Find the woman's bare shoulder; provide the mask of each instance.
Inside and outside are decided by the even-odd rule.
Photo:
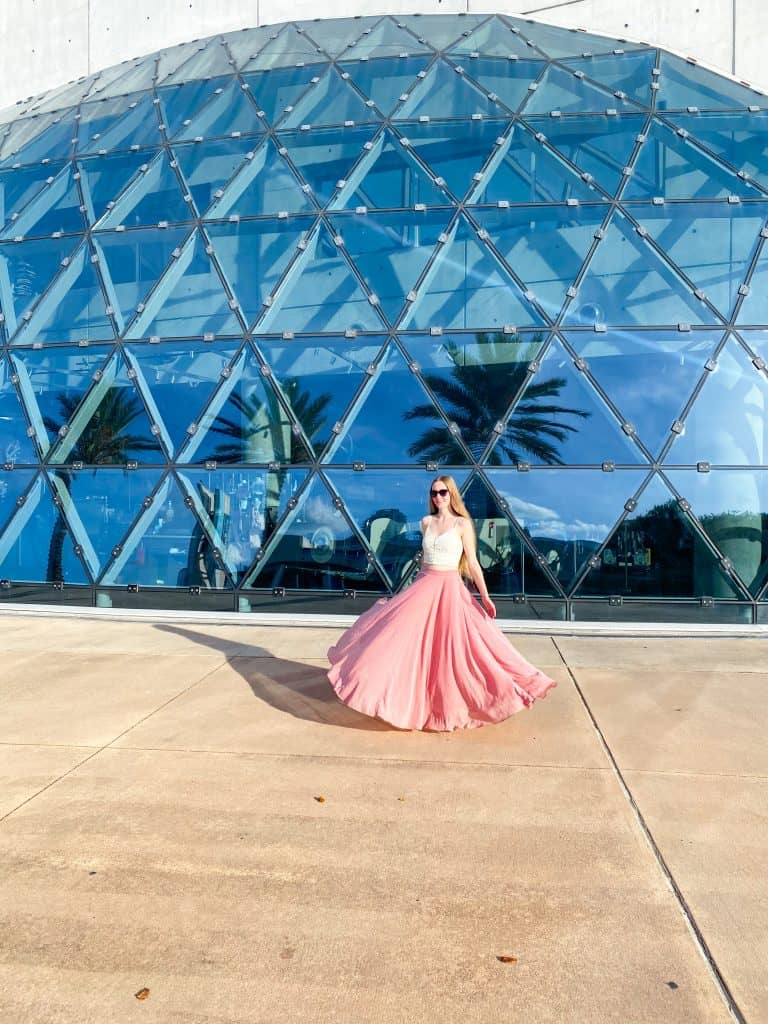
[[[420,524],[422,532],[428,527],[431,517],[429,514],[427,514],[421,518]]]

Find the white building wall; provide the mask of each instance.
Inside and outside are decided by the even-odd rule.
[[[0,107],[129,58],[182,42],[240,28],[280,22],[291,18],[336,17],[383,13],[438,13],[500,11],[558,25],[575,27],[665,46],[747,81],[768,93],[768,67],[764,54],[768,30],[768,0],[564,0],[541,4],[533,0],[453,0],[333,0],[321,5],[315,0],[0,0]]]

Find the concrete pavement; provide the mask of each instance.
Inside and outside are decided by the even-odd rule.
[[[768,746],[768,639],[639,638],[521,635],[510,639],[559,683],[545,700],[500,725],[454,734],[403,733],[341,706],[324,678],[324,653],[339,630],[226,624],[130,621],[90,614],[84,618],[0,615],[0,1020],[21,1024],[156,1022],[163,1024],[367,1024],[545,1022],[664,1024],[768,1020]]]

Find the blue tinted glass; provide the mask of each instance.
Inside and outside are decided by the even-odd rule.
[[[524,385],[529,364],[538,355],[544,337],[541,332],[516,335],[480,333],[453,335],[438,339],[421,335],[402,335],[401,339],[411,357],[419,367],[422,378],[440,405],[447,419],[459,425],[462,438],[475,459],[479,459],[491,440],[495,439],[494,429],[503,419],[512,401]],[[515,442],[515,425],[511,423],[500,442],[511,459]],[[425,414],[413,418],[437,422],[437,416],[425,405]],[[427,437],[425,451],[429,454],[429,442]]]
[[[645,43],[630,43],[626,41],[569,29],[510,18],[509,22],[516,26],[524,38],[543,50],[550,58],[577,57],[588,51],[598,54],[618,50],[630,51],[647,48]]]
[[[639,449],[622,430],[618,421],[558,341],[554,340],[539,361],[539,368],[530,378],[523,393],[517,401],[504,431],[486,460],[492,465],[524,461],[534,464],[556,465],[571,464],[601,464],[608,461],[633,464],[645,461]]]
[[[27,424],[19,400],[17,390],[11,378],[14,371],[3,358],[0,362],[0,463],[13,466],[18,463],[33,463],[37,461],[32,442],[27,434]]]
[[[144,146],[158,145],[162,141],[159,129],[159,122],[151,95],[147,94],[144,98],[124,97],[84,104],[82,108],[77,137],[77,154],[86,154],[128,148],[133,145]]]
[[[592,326],[596,324],[631,326],[667,325],[680,323],[709,324],[716,322],[713,314],[651,246],[647,240],[637,235],[632,224],[617,211],[610,222],[587,267],[586,273],[579,283],[577,294],[566,311],[564,319],[565,324]]]
[[[392,344],[380,361],[370,383],[345,419],[337,440],[326,457],[335,464],[350,464],[361,461],[371,464],[421,463],[432,462],[461,465],[466,463],[466,457],[428,394],[397,348]]]
[[[764,203],[746,204],[697,203],[664,207],[632,207],[632,214],[671,258],[706,295],[727,319],[736,301],[750,262],[760,238],[760,232],[768,212],[768,207]]]
[[[766,286],[768,279],[768,253],[763,242],[763,247],[749,282],[749,292],[743,300],[736,318],[736,323],[740,325],[763,325],[768,324],[768,292]]]
[[[473,53],[480,52],[487,56],[502,57],[521,56],[526,57],[533,56],[531,49],[518,33],[512,31],[509,25],[496,15],[485,20],[471,32],[462,31],[462,38],[448,49],[451,55],[469,56]],[[457,22],[457,26],[461,31],[462,23]]]
[[[465,218],[460,216],[449,231],[447,241],[440,249],[420,284],[401,321],[401,327],[415,329],[433,327],[487,329],[500,328],[509,323],[525,326],[535,326],[543,323],[541,316],[523,297],[519,287],[505,268]]]
[[[669,120],[675,127],[691,134],[697,140],[736,169],[741,170],[763,184],[768,183],[768,111],[750,112],[746,110],[724,114],[717,112],[692,114],[678,113],[669,115]]]
[[[530,542],[535,546],[551,574],[567,592],[588,562],[611,532],[614,525],[623,513],[623,505],[637,490],[646,474],[639,470],[623,470],[605,474],[599,470],[574,470],[560,469],[534,470],[525,473],[496,469],[487,471],[492,484],[507,503],[509,510]]]
[[[204,50],[204,44],[198,40],[194,40],[187,43],[178,45],[159,52],[157,56],[157,79],[159,83],[165,84],[172,75],[196,54]]]
[[[716,557],[696,534],[690,523],[660,478],[654,477],[641,494],[636,509],[629,513],[613,534],[600,556],[598,565],[590,571],[578,590],[579,594],[614,594],[638,597],[693,597],[708,596],[734,599],[744,596],[718,566]]]
[[[221,85],[214,89],[212,98],[192,118],[189,125],[184,126],[177,136],[178,140],[189,140],[198,137],[214,137],[227,136],[234,132],[240,132],[244,134],[259,133],[265,128],[257,113],[256,107],[249,98],[248,91],[241,88],[239,82],[235,80],[225,85]]]
[[[184,201],[184,191],[165,151],[161,150],[150,163],[141,165],[138,174],[98,225],[99,229],[108,229],[121,225],[132,227],[171,222],[182,222],[192,220],[193,213]]]
[[[293,110],[281,121],[281,127],[288,129],[299,128],[303,125],[321,126],[334,125],[343,125],[347,122],[365,123],[378,121],[380,117],[373,106],[368,106],[359,94],[341,78],[340,73],[334,68],[329,68],[322,75],[317,83],[300,98]]]
[[[478,210],[473,212],[481,228],[488,232],[491,242],[508,263],[523,279],[525,284],[549,316],[556,317],[566,299],[566,289],[575,279],[593,243],[595,231],[600,227],[608,208],[601,205],[580,208],[560,207],[544,207],[533,210],[519,209]]]
[[[3,167],[17,164],[15,155],[23,150],[25,145],[42,135],[51,124],[61,122],[61,117],[54,113],[48,113],[22,118],[4,126],[0,141],[0,159]],[[5,122],[8,111],[3,118]]]
[[[28,319],[36,302],[49,286],[52,280],[62,269],[62,261],[70,258],[80,240],[75,237],[66,237],[59,239],[28,240],[18,243],[10,242],[0,243],[0,302],[9,336],[14,334],[18,326]]]
[[[243,139],[220,139],[188,144],[176,144],[173,148],[174,157],[178,162],[186,185],[193,198],[196,209],[202,216],[217,199],[227,184],[245,163],[247,156],[259,142],[251,137]]]
[[[529,95],[529,86],[538,79],[545,66],[542,61],[522,60],[475,56],[461,65],[469,76],[488,93],[496,97],[512,111],[516,111]]]
[[[354,166],[365,153],[364,147],[372,138],[376,130],[375,125],[362,128],[347,128],[342,135],[337,129],[328,129],[309,132],[281,132],[278,137],[280,146],[286,150],[288,156],[304,180],[311,188],[320,204],[325,205],[336,190],[338,181],[346,179]],[[290,173],[294,190],[299,190],[294,174]]]
[[[681,138],[673,129],[655,120],[649,129],[633,168],[633,173],[622,193],[622,200],[649,199],[657,196],[672,199],[703,199],[739,195],[749,198],[759,198],[760,194],[752,184],[743,180],[689,140]]]
[[[142,150],[138,152],[124,152],[80,159],[77,165],[81,175],[81,187],[89,221],[91,225],[101,218],[110,204],[116,201],[118,197],[138,173],[141,166],[150,163],[156,155],[154,151]]]
[[[431,45],[437,50],[445,50],[461,38],[464,32],[470,32],[475,28],[487,21],[487,14],[462,14],[460,18],[453,14],[424,16],[418,14],[402,16],[398,19],[419,37],[426,37]]]
[[[294,172],[278,149],[274,140],[270,138],[260,146],[208,212],[210,218],[219,218],[236,214],[242,216],[254,216],[276,214],[281,212],[296,213],[316,209],[310,198],[303,190]]]
[[[84,231],[86,226],[85,219],[80,209],[81,205],[80,195],[72,165],[67,165],[57,176],[37,197],[30,202],[4,233],[3,237],[39,236],[65,232],[78,233]]]
[[[291,258],[296,254],[296,246],[312,225],[312,219],[300,219],[288,220],[245,221],[234,224],[208,224],[206,229],[215,250],[216,256],[248,322],[252,323],[279,280]]]
[[[244,75],[244,79],[249,86],[253,99],[269,124],[274,125],[280,122],[286,111],[290,112],[296,102],[310,86],[312,79],[316,79],[318,69],[314,66],[305,67],[301,66],[267,70]]]
[[[50,124],[50,118],[42,119],[42,126],[47,125],[39,134],[34,134],[36,125],[30,127],[31,139],[27,140],[23,135],[19,140],[22,144],[7,155],[0,166],[4,168],[20,165],[37,163],[43,160],[53,161],[70,157],[73,149],[73,141],[76,129],[76,121],[70,116],[57,123]]]
[[[297,508],[289,511],[267,546],[264,559],[258,564],[255,575],[248,580],[248,585],[259,588],[280,586],[300,589],[386,591],[386,584],[342,511],[334,506],[332,496],[320,479],[315,477],[299,496]],[[281,512],[285,511],[297,481],[285,480],[277,504]]]
[[[29,486],[36,473],[34,469],[2,469],[0,471],[0,539],[4,527],[17,510],[17,501],[22,496]]]
[[[224,41],[235,62],[235,66],[239,68],[254,58],[258,53],[270,40],[275,30],[271,25],[263,25],[260,27],[246,28],[228,33],[223,36]]]
[[[339,55],[348,47],[354,44],[365,29],[376,26],[380,17],[357,17],[353,19],[346,18],[306,20],[298,23],[305,34],[309,38],[327,54],[332,57]]]
[[[484,122],[474,121],[468,124],[456,122],[411,123],[400,125],[401,134],[408,138],[410,147],[435,176],[443,179],[455,197],[462,199],[473,184],[473,175],[480,171],[495,150],[497,138],[503,134],[508,122],[502,121]]]
[[[418,80],[417,75],[426,68],[429,62],[429,57],[383,57],[379,55],[376,58],[364,61],[342,61],[340,65],[342,72],[348,74],[352,82],[366,97],[374,102],[383,115],[389,115],[399,102],[401,95],[408,92]]]
[[[713,471],[709,473],[690,471],[669,471],[667,475],[678,492],[691,503],[693,513],[721,554],[732,562],[735,569],[752,594],[757,595],[768,579],[768,553],[764,540],[768,523],[768,470]]]
[[[14,170],[0,171],[0,229],[6,225],[13,225],[26,204],[47,187],[49,181],[53,184],[63,164],[27,167]]]
[[[366,368],[374,361],[383,343],[383,338],[368,337],[355,340],[317,337],[280,341],[269,339],[259,339],[259,348],[267,361],[283,396],[302,428],[315,453],[320,456],[331,438],[334,424],[343,419],[347,408],[365,379]]]
[[[346,249],[370,289],[378,299],[381,307],[391,323],[396,320],[408,294],[428,260],[450,216],[450,212],[407,212],[392,214],[372,214],[356,216],[335,215],[332,219],[333,227],[343,237]]]
[[[404,27],[399,27],[391,17],[383,17],[376,26],[364,29],[360,38],[350,47],[344,51],[344,58],[364,60],[373,55],[383,57],[411,53],[430,53],[432,48],[425,43],[420,43],[418,37]]]
[[[635,426],[639,438],[652,454],[658,455],[674,421],[678,420],[721,336],[720,332],[698,332],[623,331],[613,330],[603,334],[588,332],[566,332],[566,337],[578,355],[587,361],[590,373],[610,397],[627,423]]]
[[[303,332],[358,330],[380,330],[383,325],[381,317],[356,275],[344,252],[338,236],[334,239],[324,224],[320,224],[310,235],[306,248],[292,265],[280,287],[271,306],[259,321],[259,331],[264,332],[277,330]]]
[[[580,175],[563,160],[539,143],[524,125],[518,124],[512,126],[496,149],[489,164],[467,198],[467,202],[484,204],[501,202],[518,203],[562,203],[569,199],[590,202],[604,198],[591,185],[581,179]]]
[[[205,79],[178,84],[157,89],[163,121],[166,125],[166,133],[169,138],[174,137],[182,128],[186,128],[192,123],[192,119],[211,101],[217,88],[223,88],[227,83],[227,78],[213,79],[213,81]]]
[[[530,118],[528,122],[532,129],[545,135],[550,145],[556,148],[582,171],[592,175],[597,183],[612,195],[616,191],[622,179],[622,172],[634,150],[637,135],[642,132],[646,122],[645,115],[630,115],[615,117],[600,115],[587,115],[559,120],[547,118]]]
[[[230,73],[234,70],[228,52],[217,35],[208,40],[204,40],[196,52],[178,65],[175,71],[169,75],[165,81],[169,84],[179,81],[186,81]]]
[[[572,71],[581,71],[588,78],[600,83],[612,92],[620,91],[644,105],[650,106],[652,93],[651,86],[656,58],[656,50],[647,50],[618,55],[606,54],[585,58],[570,59],[565,62]]]
[[[604,90],[564,69],[553,64],[545,73],[523,108],[524,115],[546,114],[552,111],[571,112],[599,112],[611,109],[623,111],[634,109],[625,100],[618,98],[609,90]]]
[[[504,112],[501,106],[489,98],[481,89],[459,73],[453,65],[439,59],[433,63],[419,82],[413,89],[409,97],[395,112],[396,119],[408,119],[422,117],[468,116],[478,114],[489,117],[502,117]]]
[[[664,461],[670,464],[694,464],[700,461],[723,465],[768,465],[762,414],[768,395],[768,378],[754,367],[748,355],[734,339],[730,339],[718,356],[716,371],[709,375],[685,421],[685,432],[676,438]]]
[[[315,43],[308,36],[301,33],[291,23],[281,26],[276,26],[269,41],[262,47],[254,58],[245,65],[245,70],[260,70],[272,68],[292,67],[299,63],[311,64],[326,59]]]
[[[657,106],[659,110],[674,109],[684,109],[690,105],[703,109],[746,108],[752,105],[766,106],[765,96],[703,68],[694,65],[669,53],[662,52],[660,61],[661,73],[659,80],[660,86],[657,96]]]

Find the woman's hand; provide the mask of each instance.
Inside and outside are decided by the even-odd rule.
[[[496,609],[494,604],[488,595],[482,598],[482,603],[487,613],[491,618],[495,619],[496,615]]]

